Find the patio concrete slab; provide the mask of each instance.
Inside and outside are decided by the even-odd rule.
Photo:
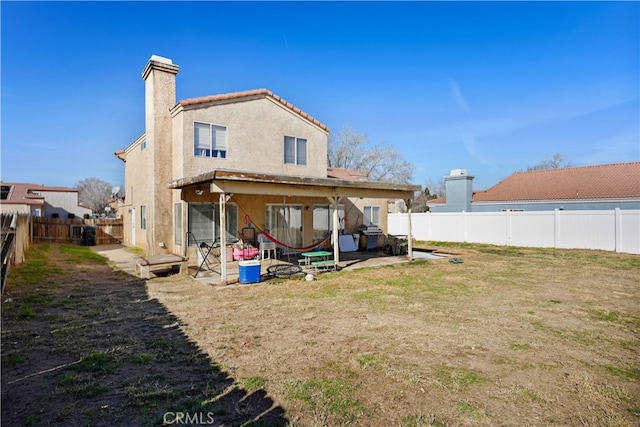
[[[350,270],[405,263],[410,262],[405,255],[395,256],[373,251],[362,251],[358,252],[341,253],[338,265],[338,270]],[[135,260],[138,256],[128,250],[123,244],[92,246],[93,251],[105,257],[117,268],[136,277],[135,266]],[[219,286],[221,266],[214,262],[209,265],[209,269],[205,266],[198,272],[198,265],[190,265],[188,269],[189,276],[202,283]],[[296,266],[298,257],[296,255],[284,256],[279,259],[266,259],[261,261],[261,280],[271,277],[270,267],[281,265],[286,266]],[[447,259],[449,255],[431,251],[413,250],[413,260],[432,260]],[[239,284],[239,263],[235,261],[227,263],[227,282],[225,286]],[[304,270],[300,273],[324,274],[326,271]]]

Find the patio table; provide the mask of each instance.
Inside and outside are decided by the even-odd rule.
[[[306,267],[307,266],[309,266],[314,260],[318,260],[325,261],[332,255],[332,253],[327,251],[312,251],[310,252],[305,252],[300,254],[304,257]]]

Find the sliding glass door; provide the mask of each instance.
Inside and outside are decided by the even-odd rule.
[[[198,244],[204,242],[210,245],[220,238],[220,213],[219,204],[205,203],[188,203],[188,231],[193,234],[189,238],[189,245],[195,245],[194,237]],[[226,236],[228,241],[233,241],[237,240],[238,224],[237,206],[233,204],[226,204]]]
[[[302,205],[266,205],[266,227],[271,235],[277,240],[289,246],[296,248],[302,247],[303,243],[303,228]]]

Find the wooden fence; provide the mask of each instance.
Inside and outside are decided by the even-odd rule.
[[[25,253],[29,247],[31,241],[30,234],[30,216],[26,214],[1,214],[1,264],[1,275],[0,284],[1,292],[4,293],[5,279],[11,265],[17,265],[23,263],[25,258]]]
[[[44,243],[68,243],[81,244],[81,235],[83,223],[83,219],[69,219],[55,218],[31,217],[31,234],[33,242]]]
[[[5,279],[10,266],[22,264],[25,259],[25,253],[32,242],[43,243],[68,243],[77,244],[88,243],[86,239],[83,243],[83,226],[94,226],[96,231],[94,244],[100,245],[121,243],[123,236],[123,223],[121,219],[116,220],[108,219],[92,219],[88,220],[33,217],[26,214],[10,214],[2,213],[1,218],[2,231],[1,240],[2,244],[1,253],[2,268],[0,285],[2,294],[4,290]]]
[[[122,242],[123,236],[123,223],[121,219],[114,220],[110,219],[66,219],[54,218],[32,217],[32,241],[37,242],[64,243],[83,244],[82,238],[83,226],[94,226],[96,230],[96,245],[114,244]]]

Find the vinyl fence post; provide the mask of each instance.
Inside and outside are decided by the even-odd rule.
[[[407,214],[408,222],[408,229],[407,252],[407,256],[409,261],[413,261],[413,244],[412,239],[413,241],[412,220],[412,199],[406,199],[408,210]]]
[[[614,208],[614,234],[615,236],[614,251],[619,253],[621,249],[622,229],[621,212],[620,208]]]
[[[468,243],[467,230],[467,213],[466,211],[462,211],[461,214],[462,214],[463,230],[463,241],[464,243]]]
[[[511,211],[512,210],[508,209],[505,212],[505,218],[506,238],[506,243],[505,241],[506,246],[510,246],[511,244],[512,237],[511,216]]]
[[[559,215],[560,211],[557,207],[555,210],[554,208],[554,228],[553,230],[554,248],[558,249],[559,245]]]

